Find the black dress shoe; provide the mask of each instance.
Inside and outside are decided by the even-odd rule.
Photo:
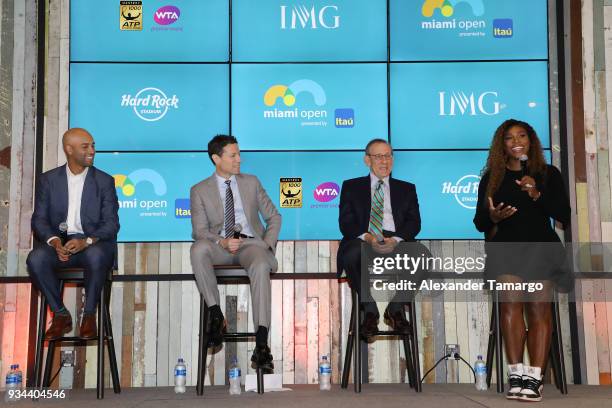
[[[222,313],[217,314],[213,312],[210,317],[210,325],[209,334],[208,347],[217,347],[221,345],[223,341],[223,337],[227,330],[227,322],[224,318]]]
[[[366,312],[365,315],[364,320],[361,326],[361,336],[368,342],[374,342],[374,337],[378,331],[379,316],[375,314],[370,312]]]
[[[403,305],[400,309],[394,310],[390,309],[389,306],[385,309],[384,315],[384,319],[386,324],[393,328],[393,330],[403,334],[407,335],[411,333],[411,327],[410,323],[406,320],[405,315],[403,309]]]
[[[257,345],[254,350],[251,359],[252,363],[252,367],[255,369],[260,368],[264,374],[272,374],[274,369],[273,361],[273,357],[271,354],[270,348],[265,344],[263,345]]]

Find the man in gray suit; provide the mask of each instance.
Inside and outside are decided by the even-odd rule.
[[[210,309],[210,345],[217,346],[221,344],[226,323],[219,305],[219,294],[213,265],[239,264],[246,270],[250,280],[254,327],[258,327],[256,338],[256,346],[251,361],[266,372],[273,371],[272,357],[267,341],[271,317],[271,296],[270,273],[276,272],[278,265],[274,255],[282,218],[256,176],[240,173],[240,153],[237,141],[233,136],[217,135],[208,143],[208,154],[216,169],[213,175],[192,187],[190,196],[191,204],[192,235],[195,240],[191,248],[191,262],[198,288]],[[261,224],[260,214],[266,225]]]

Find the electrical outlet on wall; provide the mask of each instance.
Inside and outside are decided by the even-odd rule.
[[[460,354],[460,348],[458,344],[446,344],[445,349],[445,354],[451,356],[451,358],[454,358],[455,353]]]
[[[61,353],[60,361],[62,362],[62,366],[65,367],[74,367],[75,363],[75,358],[73,350],[62,350]]]

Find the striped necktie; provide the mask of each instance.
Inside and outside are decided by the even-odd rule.
[[[369,233],[373,235],[378,241],[383,235],[382,231],[383,229],[384,199],[383,181],[379,180],[377,184],[376,188],[372,197],[370,218],[369,225]]]
[[[225,180],[226,187],[225,204],[225,212],[224,216],[225,230],[225,238],[229,238],[233,237],[235,222],[234,202],[233,195],[230,184],[231,184],[231,180]]]

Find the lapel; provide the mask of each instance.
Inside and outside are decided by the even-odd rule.
[[[253,226],[253,223],[250,217],[250,211],[247,210],[253,207],[247,199],[252,196],[250,190],[251,187],[242,176],[242,174],[235,175],[235,177],[239,192],[243,208],[244,213],[247,219],[249,226]]]
[[[370,220],[371,206],[372,197],[371,190],[371,181],[369,173],[368,175],[362,178],[361,179],[358,192],[361,196],[358,201],[365,203],[364,209],[366,210],[364,214],[365,220],[368,225]]]
[[[397,229],[397,223],[400,218],[399,215],[400,204],[402,199],[400,190],[397,188],[397,184],[395,179],[389,177],[389,184],[392,212],[393,218],[396,225],[396,231]]]
[[[67,220],[68,204],[69,198],[68,193],[67,168],[67,164],[64,164],[59,174],[60,179],[57,186],[57,196],[62,198],[58,200],[60,204],[59,208],[62,215],[62,220],[65,221]]]
[[[215,217],[212,219],[222,220],[219,222],[224,223],[224,214],[223,205],[217,181],[216,172],[213,172],[212,176],[207,181],[211,190],[211,200],[215,214],[214,213]]]
[[[93,166],[88,169],[84,183],[81,200],[80,214],[81,216],[81,223],[83,226],[84,222],[83,221],[87,213],[87,209],[93,195],[95,195],[94,167]]]

